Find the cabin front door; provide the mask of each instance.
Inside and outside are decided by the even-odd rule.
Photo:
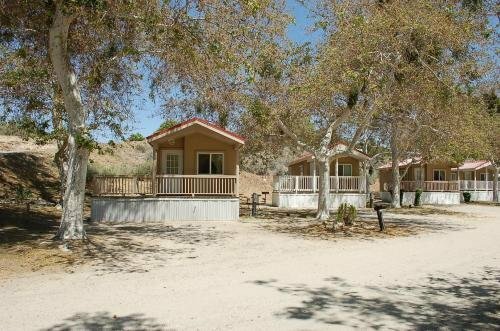
[[[166,175],[160,179],[159,184],[160,193],[161,192],[168,194],[182,194],[183,182],[183,178],[177,176],[183,174],[183,150],[164,150],[162,157],[162,174]]]
[[[164,150],[162,159],[163,161],[162,174],[169,175],[181,175],[183,172],[183,150]]]

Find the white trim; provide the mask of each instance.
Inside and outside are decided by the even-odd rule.
[[[196,124],[217,133],[227,138],[237,142],[242,145],[244,145],[244,140],[238,138],[233,135],[228,133],[223,130],[206,124],[202,122],[197,120],[194,120],[190,122],[183,125],[181,125],[167,132],[160,134],[159,134],[148,139],[148,142],[151,143],[159,139],[178,132]]]
[[[196,170],[197,175],[200,175],[199,170],[199,155],[202,154],[208,154],[210,155],[209,162],[210,162],[209,165],[210,174],[203,174],[201,175],[213,176],[217,176],[222,175],[225,173],[225,169],[224,165],[225,161],[225,156],[223,151],[197,151],[196,156]],[[211,155],[213,154],[221,154],[222,156],[222,173],[220,174],[212,174],[211,171]]]

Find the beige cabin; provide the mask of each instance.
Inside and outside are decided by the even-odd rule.
[[[164,195],[185,197],[204,196],[238,196],[239,176],[239,157],[240,149],[244,144],[244,139],[238,135],[203,119],[193,118],[167,129],[158,131],[146,138],[153,149],[153,164],[151,176],[96,176],[93,181],[93,194],[97,196],[160,196]]]
[[[330,169],[329,184],[330,188],[327,200],[330,209],[334,209],[343,203],[348,203],[358,207],[366,207],[366,177],[362,170],[363,163],[371,158],[362,152],[357,150],[350,149],[346,144],[339,143],[330,147],[336,150],[335,156],[330,159]],[[283,176],[275,176],[273,186],[273,205],[284,208],[317,208],[319,185],[319,176],[318,165],[314,156],[309,153],[305,153],[288,165],[288,174]]]
[[[458,165],[452,162],[438,161],[424,163],[419,159],[413,160],[409,159],[403,161],[399,164],[401,179],[401,189],[404,191],[414,191],[419,188],[425,191],[458,191],[458,185],[456,172],[451,170]],[[382,191],[390,191],[391,187],[391,176],[392,162],[379,167],[379,174],[380,184]]]
[[[153,149],[153,172],[154,194],[172,194],[176,192],[180,194],[238,195],[239,157],[240,148],[244,145],[244,139],[236,134],[202,119],[194,118],[169,128],[159,131],[146,138]]]
[[[365,191],[365,177],[362,172],[362,162],[367,161],[370,157],[358,150],[349,150],[348,146],[342,143],[339,143],[331,147],[339,150],[338,154],[330,159],[330,189],[334,192],[356,192],[361,193]],[[318,187],[317,183],[319,174],[318,169],[318,165],[314,156],[310,153],[305,153],[288,164],[288,175],[278,177],[276,182],[275,191],[282,192],[287,192],[291,191],[298,192],[309,192],[313,193],[317,192]]]

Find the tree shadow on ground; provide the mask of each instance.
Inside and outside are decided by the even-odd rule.
[[[92,224],[87,227],[87,233],[90,240],[83,245],[71,247],[82,256],[82,260],[91,263],[99,273],[132,272],[147,272],[152,269],[165,266],[173,257],[191,259],[197,258],[196,251],[204,246],[223,245],[225,240],[232,238],[232,233],[211,226],[196,224],[180,224],[170,225],[159,223],[149,223],[145,224]]]
[[[38,206],[32,206],[29,213],[27,212],[25,206],[8,204],[2,204],[0,210],[0,247],[5,248],[10,248],[19,245],[38,245],[40,240],[49,240],[56,232],[59,226],[60,211],[56,211],[54,207]]]
[[[78,313],[64,320],[63,322],[42,330],[46,331],[97,330],[174,330],[166,325],[158,323],[155,319],[146,317],[142,314],[132,314],[124,316],[120,316],[112,315],[108,312],[98,312],[93,314],[83,313]]]
[[[467,229],[473,227],[458,223],[448,220],[438,219],[431,217],[440,214],[392,214],[386,213],[385,219],[386,231],[380,232],[377,217],[375,211],[368,209],[360,209],[358,212],[358,218],[353,226],[344,226],[338,222],[336,232],[332,231],[333,222],[335,215],[333,212],[329,222],[316,221],[315,216],[315,211],[311,210],[299,210],[281,209],[268,207],[260,209],[257,217],[242,217],[243,221],[248,222],[252,222],[259,221],[258,226],[263,229],[274,232],[300,237],[332,240],[350,238],[360,240],[372,240],[378,238],[385,238],[415,235],[424,232],[434,232],[453,231]]]
[[[9,205],[2,205],[0,212],[0,247],[4,258],[19,265],[26,265],[26,271],[33,271],[52,266],[56,264],[70,272],[74,266],[91,265],[99,274],[125,272],[147,272],[152,269],[166,265],[173,257],[191,259],[197,258],[196,251],[205,246],[224,245],[224,241],[232,237],[232,233],[205,223],[175,223],[165,224],[161,223],[125,224],[91,223],[87,220],[85,226],[88,239],[83,241],[66,242],[66,247],[69,251],[60,249],[61,242],[51,241],[59,226],[60,212],[53,207],[46,207],[34,206],[28,214],[23,206]]]
[[[356,287],[344,280],[336,277],[325,279],[328,285],[314,288],[304,284],[290,285],[281,285],[275,280],[259,280],[252,283],[261,286],[266,286],[277,290],[282,293],[302,298],[300,305],[290,306],[275,314],[289,319],[310,320],[327,325],[334,325],[359,328],[388,329],[386,328],[405,329],[432,330],[440,328],[453,329],[498,329],[500,325],[500,270],[485,268],[483,272],[469,277],[457,277],[453,275],[446,275],[438,277],[428,277],[427,283],[415,285],[383,287]]]

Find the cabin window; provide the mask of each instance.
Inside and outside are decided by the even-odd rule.
[[[471,171],[467,171],[465,172],[464,173],[464,180],[471,180],[473,179],[473,175]]]
[[[445,170],[439,169],[435,169],[433,172],[433,180],[436,181],[445,181],[446,179]]]
[[[481,173],[480,176],[480,181],[488,181],[489,179],[489,177],[487,173]]]
[[[341,176],[352,176],[352,165],[350,164],[339,164],[338,167],[338,175]]]
[[[450,180],[452,181],[456,181],[457,179],[457,173],[451,173],[450,176]]]
[[[219,175],[223,174],[223,163],[224,157],[223,153],[209,153],[199,152],[198,155],[198,174],[213,175]]]

